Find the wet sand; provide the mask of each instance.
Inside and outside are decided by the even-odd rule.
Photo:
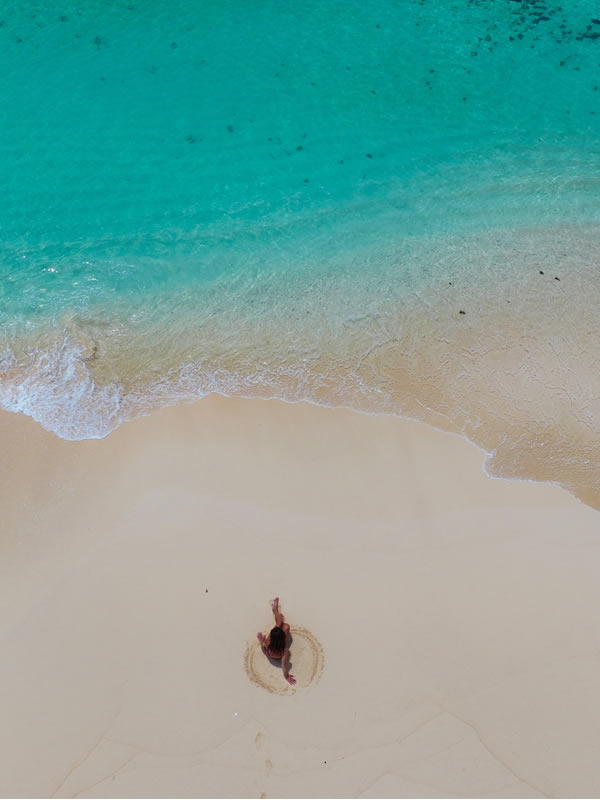
[[[3,796],[112,797],[490,796],[598,796],[599,704],[600,515],[557,486],[493,480],[482,472],[483,453],[459,437],[414,422],[301,405],[209,397],[194,406],[172,408],[122,426],[106,440],[73,443],[60,440],[26,417],[1,413],[0,637],[1,740],[0,791]],[[270,600],[278,594],[291,628],[308,632],[297,652],[298,686],[291,692],[277,671],[265,672],[268,691],[245,670],[257,631],[271,627]],[[313,678],[314,639],[323,649]]]

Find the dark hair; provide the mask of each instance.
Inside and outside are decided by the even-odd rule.
[[[281,627],[275,627],[270,631],[269,645],[272,650],[277,651],[284,651],[286,642],[286,637],[285,633]]]

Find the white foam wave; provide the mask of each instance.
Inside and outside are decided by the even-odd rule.
[[[23,413],[33,418],[46,429],[67,440],[76,440],[105,437],[123,421],[121,413],[121,386],[115,383],[98,387],[85,360],[93,356],[93,348],[90,343],[73,341],[69,333],[65,332],[63,337],[26,351],[17,357],[8,344],[0,353],[0,405],[10,411]]]

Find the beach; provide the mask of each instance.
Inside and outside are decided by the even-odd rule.
[[[0,794],[19,797],[303,797],[598,796],[599,698],[600,543],[597,512],[556,485],[488,478],[482,468],[484,453],[457,435],[404,419],[299,404],[209,396],[195,404],[169,408],[127,423],[103,440],[64,442],[27,417],[3,412],[0,417],[1,466],[1,739]],[[308,661],[298,660],[298,685],[291,690],[273,667],[270,691],[250,680],[246,670],[257,632],[272,627],[270,600],[277,595],[301,647],[304,629],[322,649],[320,671],[304,682]]]
[[[184,0],[108,3],[63,0],[60,6],[9,2],[0,19],[0,77],[5,116],[0,131],[0,681],[0,797],[468,797],[599,796],[600,698],[598,617],[600,605],[600,280],[599,14],[596,2],[408,2],[190,3]],[[257,634],[271,631],[275,596],[291,628],[291,686],[260,649]]]

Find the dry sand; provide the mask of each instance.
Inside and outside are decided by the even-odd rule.
[[[4,796],[111,797],[295,797],[600,796],[600,515],[556,486],[493,480],[483,475],[483,453],[458,437],[413,422],[299,405],[210,397],[193,406],[170,409],[125,425],[105,440],[71,443],[57,439],[26,417],[1,414],[0,793]],[[269,600],[277,593],[297,636],[298,691],[288,690],[280,674],[253,658],[254,634],[271,626]]]

